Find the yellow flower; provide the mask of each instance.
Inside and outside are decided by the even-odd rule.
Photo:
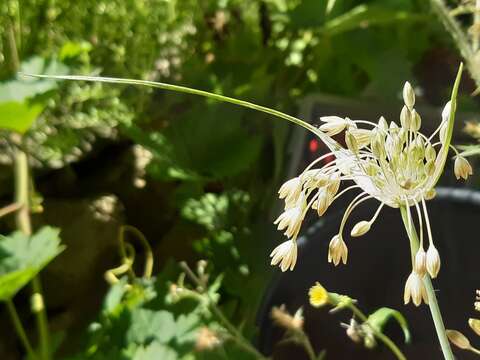
[[[329,298],[327,290],[321,285],[317,282],[315,285],[310,288],[309,293],[309,301],[311,305],[315,307],[319,307],[323,306],[328,303]]]

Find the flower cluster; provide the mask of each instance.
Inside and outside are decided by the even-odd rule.
[[[362,190],[348,206],[341,221],[339,231],[330,241],[327,260],[337,266],[341,262],[346,265],[348,257],[348,248],[343,235],[347,220],[356,207],[369,199],[377,199],[380,204],[370,219],[363,220],[353,226],[350,232],[351,237],[360,237],[368,232],[385,205],[394,208],[406,208],[408,215],[408,232],[413,231],[413,214],[417,215],[420,232],[420,246],[417,252],[412,258],[412,271],[406,282],[404,296],[405,304],[412,300],[417,307],[422,301],[428,302],[426,290],[422,280],[425,275],[435,278],[438,274],[440,267],[440,255],[434,244],[427,210],[426,202],[435,196],[434,188],[443,170],[450,148],[456,152],[454,170],[456,177],[465,179],[472,174],[472,168],[466,159],[450,144],[452,135],[455,106],[454,98],[445,105],[438,128],[429,137],[420,132],[422,120],[415,108],[415,94],[411,85],[406,81],[403,91],[404,106],[401,111],[399,124],[392,122],[388,123],[382,116],[377,123],[364,120],[355,120],[333,116],[321,117],[322,124],[316,133],[331,151],[313,161],[300,175],[284,183],[279,190],[279,197],[285,201],[284,211],[275,222],[279,230],[283,231],[289,240],[276,247],[271,254],[273,266],[279,264],[282,271],[293,270],[297,259],[297,245],[296,240],[307,211],[311,208],[321,217],[333,202],[347,192],[357,189]],[[332,136],[344,133],[345,147],[335,141]],[[340,189],[341,181],[353,181],[351,185]],[[424,226],[428,237],[428,246],[425,251],[424,236]],[[334,160],[320,166],[323,160],[333,156]]]

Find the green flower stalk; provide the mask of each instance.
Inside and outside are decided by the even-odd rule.
[[[454,85],[450,101],[445,105],[438,128],[429,137],[421,133],[421,118],[415,108],[415,93],[408,81],[403,88],[404,106],[400,115],[400,124],[393,122],[388,123],[382,116],[377,124],[366,120],[355,120],[333,116],[321,117],[323,124],[318,128],[304,121],[284,113],[245,101],[186,87],[150,81],[86,76],[50,76],[34,75],[30,76],[67,80],[95,81],[146,86],[197,95],[242,106],[273,115],[301,126],[315,134],[329,148],[330,152],[315,160],[298,176],[282,185],[279,191],[280,198],[285,200],[285,209],[275,222],[289,239],[271,251],[272,265],[280,265],[282,271],[293,270],[297,260],[297,237],[307,210],[312,209],[321,217],[333,202],[348,191],[360,189],[360,193],[346,209],[338,233],[330,242],[328,260],[336,265],[347,262],[348,250],[344,237],[346,221],[357,206],[370,199],[376,199],[380,204],[372,217],[355,225],[351,231],[353,238],[367,233],[380,214],[384,206],[400,209],[410,239],[412,255],[412,271],[405,284],[404,299],[405,303],[413,302],[418,307],[422,302],[429,303],[445,359],[453,359],[443,325],[430,278],[436,278],[440,268],[440,257],[433,241],[426,203],[435,196],[434,188],[443,172],[449,151],[452,147],[457,155],[455,171],[457,177],[466,178],[471,172],[471,168],[464,158],[459,159],[458,153],[451,143],[456,106],[456,99],[463,67],[461,63]],[[413,240],[414,232],[413,214],[417,215],[419,221],[420,239],[418,244]],[[344,131],[346,148],[331,137]],[[323,159],[332,155],[336,159],[321,167],[317,167]],[[423,231],[424,223],[427,230],[428,246],[425,252]],[[341,181],[350,181],[354,183],[340,191]]]

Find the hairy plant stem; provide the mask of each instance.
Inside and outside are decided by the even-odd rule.
[[[250,343],[242,334],[225,316],[216,303],[211,297],[208,292],[208,289],[205,288],[205,284],[200,280],[190,268],[187,263],[182,261],[179,266],[184,270],[187,275],[194,283],[198,288],[201,294],[207,297],[210,308],[213,313],[219,320],[225,328],[230,334],[233,341],[234,341],[242,348],[253,355],[258,359],[267,360],[268,358],[264,356],[254,347]]]
[[[369,325],[367,316],[353,303],[349,303],[348,307],[353,313],[357,317],[369,326],[375,336],[386,345],[393,354],[400,360],[406,360],[405,356],[392,340],[387,336],[382,333],[372,326]]]
[[[33,360],[38,359],[31,345],[27,335],[12,300],[8,299],[6,302],[7,309],[9,313],[16,332],[18,336],[28,355],[29,359]]]
[[[445,360],[454,360],[454,358],[448,338],[446,334],[444,323],[442,317],[433,287],[429,276],[427,274],[423,279],[426,288],[428,299],[428,303],[442,352]],[[400,209],[403,221],[409,238],[412,257],[414,257],[419,247],[419,240],[415,228],[409,223],[406,206],[402,206]]]
[[[16,148],[14,158],[15,198],[15,202],[21,206],[16,215],[16,223],[18,230],[28,236],[32,234],[29,203],[29,194],[30,178],[27,154],[19,148]],[[32,311],[36,318],[37,328],[39,336],[40,352],[42,360],[49,360],[50,358],[48,321],[44,304],[40,280],[38,276],[32,280]]]

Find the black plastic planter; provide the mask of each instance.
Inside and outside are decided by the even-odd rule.
[[[303,305],[305,317],[305,327],[316,351],[327,349],[327,359],[394,359],[393,355],[381,344],[372,350],[368,350],[350,340],[339,325],[341,321],[348,322],[349,312],[342,312],[331,316],[326,308],[314,309],[308,303],[308,288],[318,281],[331,292],[344,293],[358,300],[359,306],[367,314],[380,307],[387,306],[401,311],[407,318],[412,335],[412,343],[404,345],[401,330],[393,320],[387,327],[387,333],[403,351],[408,359],[442,359],[428,306],[403,305],[403,288],[411,269],[408,239],[398,210],[385,208],[368,234],[358,238],[345,237],[349,251],[348,264],[336,268],[327,262],[327,253],[329,241],[338,231],[344,205],[338,204],[336,208],[330,209],[325,217],[304,228],[303,235],[299,240],[299,258],[294,272],[281,273],[278,269],[275,278],[265,296],[259,315],[260,336],[259,341],[260,350],[266,354],[274,354],[274,359],[308,359],[302,350],[294,345],[279,344],[284,331],[271,323],[270,312],[272,306],[283,304],[292,312]],[[460,330],[469,337],[474,344],[479,345],[480,339],[468,328],[467,319],[480,314],[473,310],[475,291],[480,285],[480,192],[465,189],[439,188],[435,199],[428,202],[434,240],[442,258],[442,266],[439,276],[433,283],[447,328]],[[376,201],[370,201],[353,213],[346,228],[346,234],[357,221],[370,218],[378,205]],[[476,359],[473,355],[464,351],[453,349],[458,359]]]

